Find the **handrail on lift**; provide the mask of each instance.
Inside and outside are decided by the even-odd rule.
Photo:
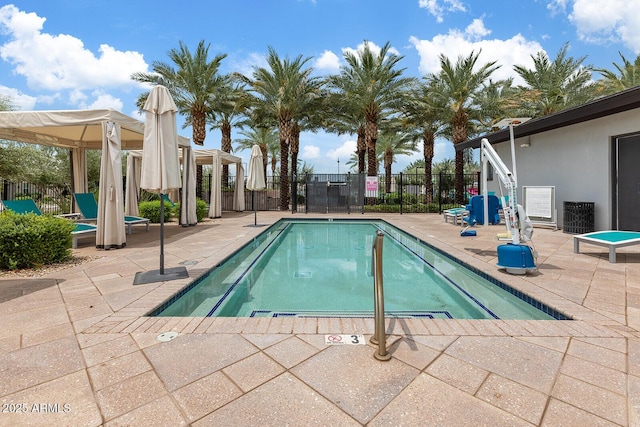
[[[392,357],[386,348],[386,336],[385,325],[384,302],[383,283],[382,260],[383,239],[384,233],[379,229],[376,234],[376,238],[372,247],[372,275],[374,278],[374,334],[370,340],[371,344],[378,345],[378,348],[374,355],[377,360],[383,361],[387,361]]]

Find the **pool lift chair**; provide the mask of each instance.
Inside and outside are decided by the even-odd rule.
[[[533,232],[533,226],[521,204],[517,204],[517,179],[506,166],[485,137],[481,139],[481,153],[484,201],[484,217],[488,218],[487,187],[487,163],[491,163],[502,184],[505,188],[508,197],[502,197],[502,204],[507,232],[499,234],[497,238],[502,241],[510,241],[508,243],[497,246],[498,260],[497,267],[506,269],[508,273],[522,275],[536,270],[534,259],[537,255],[533,248],[524,242],[530,242]],[[513,143],[513,132],[511,136]]]

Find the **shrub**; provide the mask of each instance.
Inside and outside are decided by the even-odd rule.
[[[0,216],[0,268],[13,270],[17,269],[38,267],[61,262],[71,259],[72,255],[72,238],[71,233],[74,228],[73,223],[62,218],[33,214],[18,214],[5,210]]]
[[[196,201],[196,212],[197,222],[201,222],[203,218],[207,217],[209,209],[207,204],[204,200],[197,198]],[[179,217],[180,211],[180,204],[179,202],[175,204],[174,213],[176,217]]]
[[[202,219],[208,216],[208,211],[209,211],[207,203],[204,200],[200,199],[196,199],[196,211],[197,221],[201,223]]]
[[[151,223],[161,223],[160,212],[160,200],[152,200],[154,201],[141,202],[139,205],[139,210],[140,216],[149,219]],[[164,222],[170,221],[173,215],[172,208],[168,202],[164,202]]]

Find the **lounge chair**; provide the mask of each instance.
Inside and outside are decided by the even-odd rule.
[[[98,211],[98,205],[93,194],[91,193],[74,193],[74,197],[76,201],[78,209],[79,209],[85,221],[97,221]],[[142,224],[146,225],[146,230],[148,232],[150,220],[146,218],[124,215],[124,221],[127,228],[127,234],[132,234],[132,226],[135,225]]]
[[[21,214],[34,213],[38,215],[43,215],[33,199],[21,199],[19,200],[3,200],[2,203],[6,209],[8,209],[16,213]],[[95,233],[97,229],[97,225],[78,222],[74,222],[74,230],[71,232],[72,236],[72,248],[77,249],[77,238],[84,235]]]
[[[622,247],[636,245],[640,245],[640,232],[616,230],[607,230],[605,231],[598,231],[574,236],[574,253],[579,253],[579,248],[580,242],[606,247],[609,251],[609,263],[616,263],[616,249]]]

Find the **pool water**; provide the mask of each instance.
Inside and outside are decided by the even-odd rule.
[[[277,317],[281,316],[338,317],[372,317],[373,310],[372,246],[378,229],[383,231],[383,274],[385,311],[387,316],[408,317],[470,319],[554,319],[562,315],[496,281],[482,276],[462,265],[454,259],[412,236],[380,220],[281,220],[262,233],[210,272],[151,314],[161,316]]]

